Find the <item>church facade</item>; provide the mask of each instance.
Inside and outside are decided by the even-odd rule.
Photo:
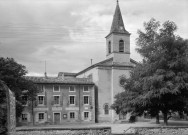
[[[114,96],[124,90],[123,87],[125,83],[125,79],[129,78],[129,74],[132,69],[136,66],[137,62],[130,58],[130,34],[125,28],[122,16],[118,2],[117,3],[115,11],[113,18],[111,29],[109,33],[106,37],[106,59],[87,68],[77,73],[71,73],[59,72],[58,77],[28,77],[28,79],[32,80],[41,87],[45,88],[44,93],[39,93],[37,99],[39,104],[44,102],[43,106],[38,105],[34,107],[34,121],[40,124],[41,117],[43,121],[41,123],[47,122],[47,121],[51,124],[57,124],[57,120],[59,124],[66,122],[113,122],[119,120],[119,116],[110,107],[114,102]],[[27,106],[20,120],[22,124],[25,119],[25,123],[31,122],[31,113]],[[54,106],[54,102],[59,103]],[[44,101],[41,101],[43,98],[44,95]],[[59,91],[53,91],[56,89]],[[74,91],[70,91],[74,89]]]
[[[102,61],[83,70],[78,73],[77,72],[77,77],[86,77],[91,78],[94,83],[96,87],[95,90],[98,94],[96,96],[97,100],[96,101],[97,113],[96,111],[98,121],[101,122],[108,121],[113,122],[119,119],[119,115],[116,114],[114,110],[110,109],[110,107],[114,102],[114,96],[124,90],[123,87],[126,78],[129,78],[129,74],[132,69],[135,65],[136,67],[137,62],[130,58],[130,33],[125,29],[123,20],[120,9],[119,4],[117,3],[114,15],[110,32],[106,37],[106,60]]]

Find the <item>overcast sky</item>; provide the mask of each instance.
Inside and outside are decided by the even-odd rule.
[[[0,0],[0,57],[12,57],[19,63],[25,65],[28,71],[28,75],[43,75],[45,68],[44,63],[45,59],[47,63],[47,71],[48,75],[57,75],[58,72],[77,72],[84,69],[90,65],[90,59],[93,59],[93,63],[99,62],[105,59],[105,36],[109,33],[116,4],[116,0]],[[138,29],[143,29],[143,22],[148,21],[153,17],[162,23],[167,20],[173,21],[177,24],[178,28],[177,34],[184,38],[188,38],[188,0],[118,0],[123,17],[125,27],[131,34],[131,56],[134,60],[139,61],[142,59],[139,54],[135,50],[135,39],[138,37],[137,32]]]

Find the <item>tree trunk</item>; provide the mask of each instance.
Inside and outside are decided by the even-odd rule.
[[[159,112],[156,116],[156,124],[160,124],[159,117]]]
[[[33,103],[34,101],[32,99],[32,123],[34,127],[34,107]]]
[[[164,125],[166,125],[167,127],[168,123],[167,112],[163,112],[164,121]]]

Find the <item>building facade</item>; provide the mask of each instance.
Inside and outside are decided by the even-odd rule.
[[[29,124],[33,124],[33,121],[35,125],[40,124],[54,124],[73,123],[86,123],[84,122],[90,123],[94,123],[95,121],[95,101],[94,84],[89,79],[85,78],[74,78],[69,76],[65,77],[59,76],[57,77],[27,77],[27,79],[31,80],[35,83],[36,83],[40,90],[38,94],[37,95],[36,100],[33,104],[26,102],[24,111],[23,111],[20,119],[19,122],[21,125]],[[27,100],[27,97],[23,96],[23,100]]]
[[[43,88],[41,93],[38,94],[38,105],[34,109],[34,118],[36,123],[47,122],[52,123],[77,122],[113,122],[120,119],[120,116],[115,113],[116,112],[109,107],[114,103],[114,96],[120,92],[124,91],[125,79],[129,78],[130,72],[138,63],[130,58],[130,34],[125,28],[122,16],[118,1],[113,18],[111,29],[109,33],[106,37],[106,59],[87,68],[77,73],[69,73],[59,72],[58,78],[42,77],[36,77],[30,78],[36,83]],[[30,118],[30,114],[23,115],[22,120],[27,116],[27,120],[31,119]],[[87,90],[84,90],[85,86]],[[82,81],[79,80],[86,80]]]

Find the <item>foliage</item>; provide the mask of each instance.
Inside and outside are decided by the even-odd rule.
[[[7,112],[6,97],[6,91],[4,89],[3,84],[0,80],[0,135],[3,134],[5,135],[7,131],[6,125],[6,121],[7,113],[5,112]]]
[[[167,21],[163,24],[161,28],[159,22],[152,18],[148,23],[144,23],[145,32],[138,30],[139,36],[136,41],[138,48],[136,49],[143,57],[143,61],[130,73],[130,77],[127,81],[127,84],[125,86],[126,91],[116,96],[116,100],[112,107],[113,109],[120,108],[119,112],[123,111],[124,113],[131,112],[140,115],[146,111],[153,116],[155,116],[161,111],[164,117],[164,122],[167,124],[168,113],[169,114],[175,111],[178,112],[187,112],[188,108],[188,59],[186,51],[188,47],[188,41],[183,39],[180,37],[175,35],[174,32],[176,31],[177,27],[174,22]],[[117,103],[121,103],[120,107]],[[125,107],[129,108],[127,111]]]
[[[27,95],[29,100],[34,100],[35,97],[37,92],[36,86],[30,81],[25,78],[25,76],[27,72],[26,67],[22,65],[17,63],[13,58],[5,58],[1,57],[0,60],[0,80],[4,81],[4,82],[9,88],[9,89],[15,93],[16,103],[16,118],[18,118],[21,114],[23,110],[24,107],[23,106],[22,95],[24,94],[26,94]],[[25,93],[24,92],[26,90],[28,91]]]

